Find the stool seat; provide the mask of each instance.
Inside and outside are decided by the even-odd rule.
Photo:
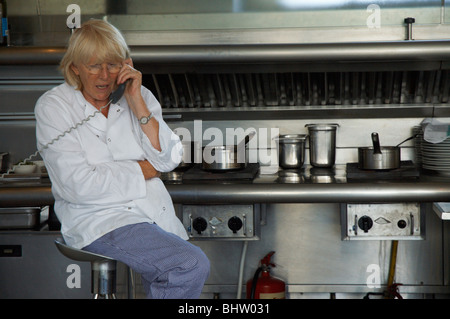
[[[61,238],[55,239],[55,243],[58,249],[62,254],[71,259],[78,261],[82,261],[91,262],[103,260],[114,260],[112,258],[98,254],[74,248],[69,246],[65,244],[65,241]]]
[[[66,245],[64,239],[58,237],[55,241],[56,246],[61,253],[66,257],[76,261],[89,262],[91,263],[91,291],[93,294],[95,299],[115,299],[116,283],[116,260],[109,257],[75,248]]]

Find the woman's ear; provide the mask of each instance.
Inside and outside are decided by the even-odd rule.
[[[79,75],[80,72],[79,71],[77,67],[73,64],[72,63],[70,67],[73,72],[77,75]]]
[[[133,62],[131,57],[126,59],[125,58],[124,63],[130,65],[132,67],[134,67]]]

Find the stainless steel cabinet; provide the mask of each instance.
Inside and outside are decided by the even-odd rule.
[[[76,262],[65,257],[57,250],[54,241],[61,233],[54,231],[2,231],[0,235],[0,298],[37,298],[41,299],[54,298],[75,298],[80,299],[91,298],[90,264],[85,262]],[[69,281],[69,286],[75,285],[78,268],[80,288],[75,287],[69,288],[66,281]],[[80,267],[67,267],[74,264]]]

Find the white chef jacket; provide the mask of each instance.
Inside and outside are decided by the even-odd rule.
[[[172,171],[180,162],[183,150],[179,137],[163,122],[161,106],[152,93],[146,87],[141,87],[141,92],[148,108],[159,123],[159,136],[161,151],[156,150],[142,130],[139,123],[123,97],[115,104],[110,105],[108,118],[99,113],[44,149],[45,145],[64,132],[94,113],[97,109],[86,101],[82,93],[65,82],[47,92],[39,98],[35,107],[37,146],[44,161],[52,184],[52,192],[55,199],[55,212],[61,224],[61,231],[67,244],[76,248],[85,247],[103,235],[122,226],[143,222],[156,223],[163,229],[179,236],[184,239],[188,238],[185,229],[176,215],[171,198],[163,183],[159,178],[145,180],[137,160],[147,160],[160,172]]]

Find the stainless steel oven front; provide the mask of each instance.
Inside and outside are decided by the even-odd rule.
[[[190,238],[194,240],[258,240],[260,237],[260,218],[261,204],[221,204],[213,205],[209,204],[205,205],[181,205],[182,211],[182,218],[183,224]]]
[[[413,202],[411,203],[349,203],[341,204],[341,231],[343,240],[412,240],[416,239],[420,240],[425,238],[425,210],[423,204]]]

